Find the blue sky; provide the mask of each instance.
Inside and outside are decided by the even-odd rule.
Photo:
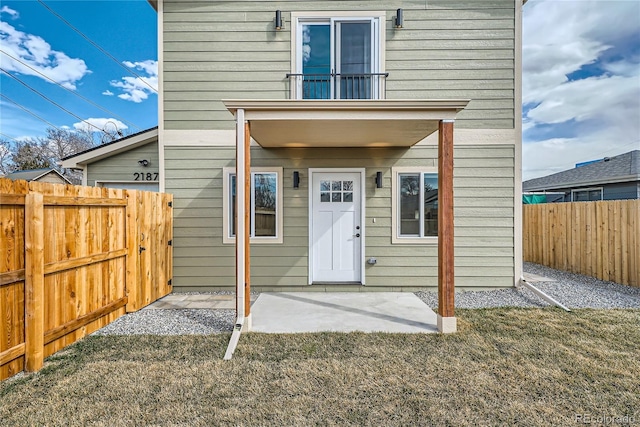
[[[146,0],[66,1],[42,0],[47,6],[118,61],[114,60],[94,46],[36,0],[0,0],[0,67],[82,119],[77,118],[49,102],[0,70],[0,137],[17,139],[43,136],[47,127],[72,128],[84,127],[105,129],[112,134],[116,128],[125,133],[134,133],[157,125],[157,94],[152,88],[157,89],[157,14]],[[43,121],[26,112],[15,103],[39,116]],[[83,100],[75,93],[90,100],[102,109]],[[133,70],[142,80],[128,72],[126,68]],[[63,88],[51,82],[47,77],[57,81]]]
[[[523,178],[528,179],[572,168],[577,163],[640,149],[640,0],[529,0],[523,8]],[[113,133],[115,127],[129,133],[155,126],[157,122],[157,95],[146,85],[84,39],[51,13],[37,0],[0,0],[0,46],[2,50],[57,81],[71,91],[89,99],[110,112],[101,110],[49,81],[29,68],[0,53],[1,67],[89,123]],[[65,1],[42,0],[48,6],[114,57],[132,69],[151,86],[157,87],[156,13],[145,0]],[[12,100],[55,126],[71,128],[88,125],[45,100],[0,71],[0,137],[19,138],[43,136],[48,124],[27,113],[8,100]]]
[[[570,169],[577,163],[619,154],[640,148],[640,0],[529,0],[523,9],[523,175],[524,180]]]

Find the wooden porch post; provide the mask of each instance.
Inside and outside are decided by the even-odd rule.
[[[449,333],[456,332],[457,328],[456,319],[454,315],[454,220],[453,197],[453,134],[454,120],[440,120],[439,125],[438,154],[438,313],[437,320],[438,330],[442,333]]]

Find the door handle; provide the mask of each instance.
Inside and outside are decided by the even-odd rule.
[[[141,246],[139,246],[139,254],[141,254],[144,250],[145,252],[146,248]]]

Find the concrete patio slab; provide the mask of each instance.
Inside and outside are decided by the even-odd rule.
[[[275,333],[336,332],[352,332],[356,331],[369,332],[423,333],[437,332],[437,314],[413,293],[387,292],[356,293],[348,292],[279,292],[277,293],[261,293],[252,306],[252,332]]]

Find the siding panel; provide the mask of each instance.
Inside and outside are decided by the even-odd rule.
[[[233,125],[231,116],[218,100],[227,98],[286,99],[290,93],[285,74],[290,72],[291,44],[290,13],[283,13],[287,28],[277,32],[273,29],[273,10],[293,11],[386,10],[385,35],[385,71],[389,72],[386,95],[388,99],[456,99],[473,99],[468,109],[460,114],[457,126],[461,128],[514,128],[514,108],[515,12],[513,0],[401,2],[344,0],[340,2],[310,1],[250,1],[222,2],[165,0],[163,17],[164,59],[163,79],[165,94],[165,129],[231,129]],[[405,9],[405,24],[401,32],[392,28],[392,17],[398,7]]]
[[[252,165],[257,166],[282,166],[284,186],[284,243],[279,245],[252,244],[252,285],[264,289],[282,289],[286,287],[305,286],[308,282],[308,167],[366,167],[370,163],[378,166],[366,169],[365,189],[366,201],[366,219],[363,229],[366,245],[363,259],[376,256],[379,264],[366,268],[367,286],[401,289],[412,287],[436,286],[437,282],[437,246],[433,244],[417,245],[391,244],[391,167],[418,165],[434,166],[438,150],[430,146],[420,146],[409,149],[288,149],[266,150],[252,147]],[[514,257],[513,242],[514,237],[513,180],[515,176],[512,145],[457,146],[455,150],[454,191],[455,196],[456,274],[459,288],[513,286]],[[235,150],[224,147],[166,147],[165,151],[166,163],[167,191],[174,193],[174,262],[175,270],[174,285],[178,291],[221,288],[234,286],[235,246],[222,244],[222,168],[234,165]],[[294,170],[300,171],[302,177],[300,189],[291,189],[291,175]],[[373,178],[378,170],[382,170],[386,181],[381,189],[374,188]],[[423,277],[413,277],[417,272]]]
[[[142,146],[134,148],[128,151],[111,156],[88,165],[87,181],[87,185],[94,186],[96,181],[135,181],[134,173],[152,173],[155,178],[159,172],[158,149],[157,142],[152,142]],[[143,159],[149,160],[149,166],[145,167],[141,166],[138,161]]]

